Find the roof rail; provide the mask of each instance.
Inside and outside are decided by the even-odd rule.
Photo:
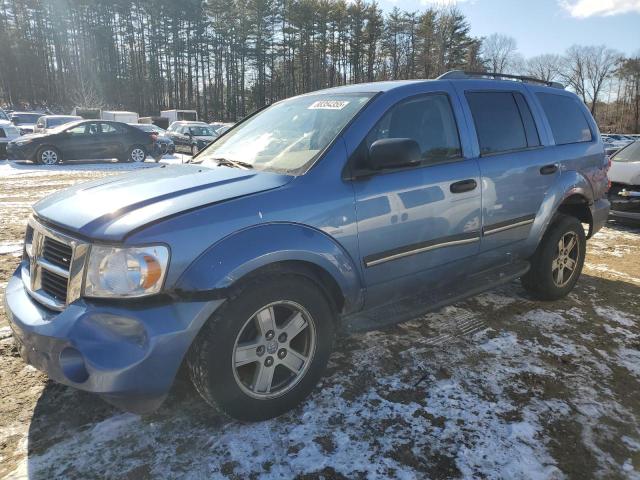
[[[521,76],[508,74],[488,72],[480,72],[457,70],[452,70],[440,75],[437,79],[441,80],[446,79],[450,80],[455,79],[467,79],[478,78],[517,81],[525,83],[531,83],[540,84],[555,88],[563,89],[566,87],[559,82],[547,81],[526,76]]]

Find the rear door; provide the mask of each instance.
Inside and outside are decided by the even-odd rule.
[[[97,122],[88,122],[76,126],[65,131],[60,140],[60,149],[62,150],[63,158],[68,160],[91,159],[102,158],[102,149],[99,138],[99,126]]]
[[[430,274],[434,268],[449,265],[451,270],[455,269],[455,262],[476,255],[479,249],[480,207],[479,171],[476,159],[464,158],[451,90],[415,95],[399,102],[388,111],[367,136],[359,150],[366,156],[373,141],[388,138],[411,138],[421,146],[423,162],[419,165],[392,171],[381,171],[371,176],[354,180],[359,243],[365,281],[368,289],[367,306],[388,301],[447,280],[448,275]],[[458,118],[463,118],[458,106]],[[467,272],[471,272],[473,267],[469,264]]]
[[[475,132],[477,158],[482,176],[482,252],[495,251],[496,256],[484,256],[491,263],[511,260],[519,247],[511,245],[527,238],[545,196],[559,176],[559,166],[548,154],[543,144],[546,138],[542,127],[542,120],[537,110],[531,107],[533,102],[526,88],[516,84],[511,88],[480,81],[465,88],[465,83],[456,86],[464,102],[470,126]]]

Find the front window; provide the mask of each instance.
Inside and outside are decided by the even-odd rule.
[[[330,94],[308,95],[292,98],[275,104],[252,117],[212,144],[198,156],[198,160],[205,162],[214,162],[221,159],[247,164],[254,168],[294,174],[306,170],[349,122],[363,107],[374,94],[359,93],[357,94]]]
[[[619,162],[640,162],[640,141],[637,141],[620,150],[611,157],[612,161]]]

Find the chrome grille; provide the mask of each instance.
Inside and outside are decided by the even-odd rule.
[[[67,304],[79,298],[81,290],[82,275],[88,244],[77,240],[43,225],[31,218],[28,225],[25,240],[25,250],[22,271],[22,278],[25,288],[33,298],[47,307],[56,310],[63,310]]]

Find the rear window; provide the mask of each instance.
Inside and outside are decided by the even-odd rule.
[[[558,145],[586,142],[592,141],[592,134],[587,120],[577,99],[565,96],[545,93],[536,93],[549,122],[555,142]]]
[[[518,92],[467,92],[465,95],[472,113],[480,147],[480,153],[484,155],[523,149],[540,145],[538,133],[532,115],[524,97]]]

